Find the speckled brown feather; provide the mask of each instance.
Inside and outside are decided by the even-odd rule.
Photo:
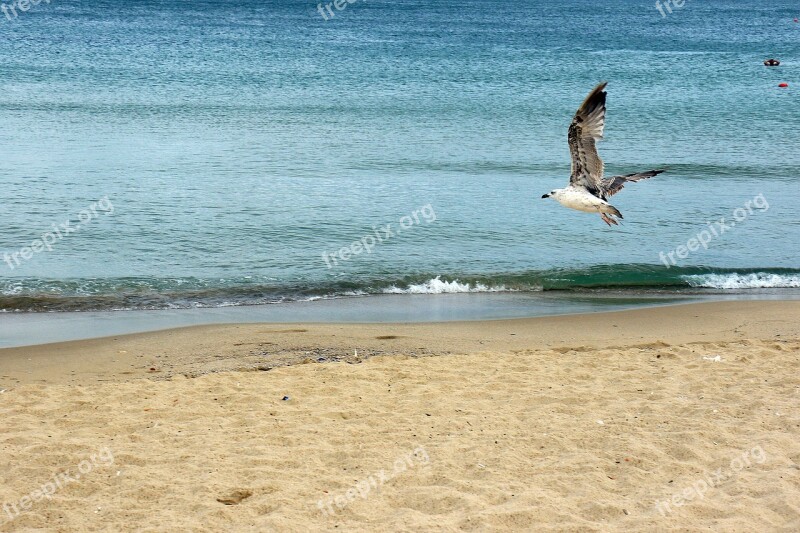
[[[604,165],[596,150],[596,140],[602,139],[605,119],[606,103],[606,95],[605,88],[608,82],[602,82],[592,90],[576,112],[568,131],[568,139],[572,160],[572,167],[570,181],[571,185],[584,187],[595,196],[601,196],[600,185],[603,175]]]

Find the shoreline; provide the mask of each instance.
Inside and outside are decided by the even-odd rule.
[[[477,352],[490,350],[559,349],[578,346],[588,349],[606,348],[614,345],[683,344],[723,337],[729,340],[787,338],[800,337],[800,330],[791,323],[800,324],[800,302],[788,300],[681,303],[602,312],[491,320],[405,323],[256,323],[208,324],[88,339],[0,349],[0,388],[27,383],[89,383],[96,381],[144,378],[168,379],[180,375],[191,377],[214,372],[263,370],[307,362],[359,362],[377,355],[419,356]]]
[[[202,325],[274,323],[317,323],[321,324],[374,323],[437,323],[467,321],[471,322],[570,315],[706,302],[743,301],[800,301],[800,290],[785,289],[778,292],[768,291],[735,292],[727,294],[618,291],[559,293],[526,293],[522,292],[382,295],[241,306],[163,310],[82,311],[25,313],[0,313],[0,349],[47,344],[157,331]]]

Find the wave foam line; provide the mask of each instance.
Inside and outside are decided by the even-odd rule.
[[[441,276],[436,277],[420,284],[411,284],[406,288],[400,288],[396,286],[389,287],[382,290],[383,294],[434,294],[457,293],[501,292],[507,292],[512,291],[504,286],[490,286],[477,282],[474,284],[466,283],[462,283],[457,280],[449,281],[441,280]]]
[[[800,274],[778,274],[758,272],[759,273],[740,274],[736,273],[722,274],[711,274],[691,275],[683,276],[683,279],[693,287],[700,288],[729,289],[785,288],[800,288]]]

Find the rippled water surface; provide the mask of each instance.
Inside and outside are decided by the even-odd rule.
[[[0,310],[53,310],[191,307],[270,302],[353,294],[638,287],[647,290],[787,288],[800,286],[799,146],[800,26],[792,21],[800,12],[796,2],[690,2],[663,18],[650,1],[468,1],[354,2],[326,22],[313,2],[246,0],[233,3],[194,1],[84,2],[57,0],[0,20],[0,122],[3,126],[0,163]],[[609,80],[606,140],[599,145],[608,174],[667,167],[665,175],[628,187],[612,201],[625,215],[624,226],[608,229],[597,216],[567,210],[540,195],[567,183],[570,164],[565,131],[579,102],[599,80]],[[763,67],[766,57],[780,58],[780,68]],[[728,230],[710,236],[723,217]],[[691,243],[709,231],[706,247]],[[52,243],[27,250],[39,238]]]

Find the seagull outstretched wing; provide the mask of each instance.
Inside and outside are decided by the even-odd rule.
[[[568,130],[568,141],[572,161],[570,185],[585,187],[590,193],[598,197],[602,196],[601,183],[603,176],[604,165],[596,150],[596,140],[602,139],[604,127],[606,106],[606,95],[605,88],[608,82],[603,82],[598,85],[587,97],[577,111]]]
[[[627,182],[637,182],[641,180],[653,177],[665,171],[665,169],[660,169],[649,171],[605,178],[600,183],[601,196],[604,200],[620,191]]]

